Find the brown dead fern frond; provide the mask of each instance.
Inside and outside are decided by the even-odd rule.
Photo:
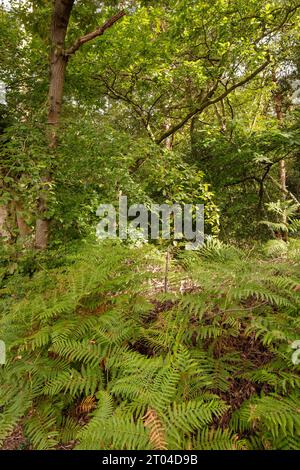
[[[155,450],[167,450],[166,438],[165,431],[164,427],[157,413],[154,409],[149,408],[147,412],[143,418],[144,425],[149,431],[150,441],[153,446]]]
[[[94,396],[88,396],[84,398],[77,407],[76,412],[77,410],[77,414],[86,414],[88,413],[96,407],[96,401]]]

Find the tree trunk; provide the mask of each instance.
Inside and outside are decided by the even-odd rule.
[[[281,125],[283,118],[283,97],[281,92],[279,89],[275,91],[274,101],[276,117],[278,121],[279,126]],[[280,187],[282,192],[282,196],[283,200],[286,200],[287,189],[286,182],[286,164],[283,158],[279,163],[279,177]],[[282,218],[282,222],[287,226],[287,217],[284,211]],[[286,241],[288,240],[288,233],[283,231],[282,235],[282,239]],[[273,75],[273,79],[274,83],[278,86],[276,76],[274,71]]]
[[[77,39],[72,46],[67,49],[65,47],[65,39],[72,9],[75,0],[54,0],[54,6],[51,27],[50,77],[48,97],[48,123],[49,129],[48,133],[49,151],[53,151],[57,146],[57,130],[59,125],[63,94],[66,67],[68,59],[74,53],[84,44],[103,34],[127,13],[122,9],[104,23],[104,24],[93,31]],[[41,177],[41,189],[37,207],[38,215],[36,223],[35,246],[40,249],[45,249],[48,245],[50,221],[47,215],[48,205],[48,195],[52,180],[51,168]]]
[[[16,203],[15,207],[16,215],[16,219],[18,231],[19,235],[21,239],[28,237],[31,233],[31,229],[30,228],[26,222],[23,214],[24,212],[23,206],[19,203]]]
[[[7,228],[8,210],[6,205],[1,205],[0,208],[0,237],[10,238],[10,234]]]
[[[169,136],[165,141],[165,145],[166,149],[171,151],[173,148],[173,135]],[[165,124],[165,128],[167,131],[170,127],[170,124],[168,123]]]
[[[280,126],[283,119],[282,100],[282,94],[278,92],[275,96],[275,106],[276,116],[279,124]],[[286,185],[286,166],[285,161],[283,158],[280,162],[279,171],[279,176],[281,188],[283,193],[286,193],[287,190]]]
[[[197,151],[197,141],[195,136],[195,132],[197,119],[198,117],[194,115],[190,122],[190,130],[189,128],[190,134],[190,149],[193,160],[196,160],[198,152]]]
[[[62,102],[67,58],[64,54],[65,39],[71,12],[75,0],[54,0],[54,9],[52,18],[51,33],[50,73],[50,77],[48,97],[48,117],[47,122],[49,126],[48,135],[49,149],[54,149],[57,145],[57,129],[59,124]],[[50,222],[49,217],[47,217],[48,201],[48,193],[51,183],[51,169],[49,168],[46,174],[41,177],[41,189],[37,207],[38,215],[36,223],[35,244],[36,248],[41,249],[47,248],[49,236]]]

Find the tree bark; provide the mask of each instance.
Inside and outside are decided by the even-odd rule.
[[[0,237],[10,238],[10,234],[7,228],[8,210],[6,205],[1,205],[0,208]]]
[[[48,117],[47,122],[49,127],[48,131],[49,149],[54,149],[57,145],[57,129],[60,117],[62,102],[67,57],[63,54],[66,34],[74,0],[55,0],[52,18],[51,31],[50,73],[50,77],[48,97]],[[49,168],[46,174],[41,177],[41,190],[38,202],[38,215],[36,223],[35,242],[36,249],[45,249],[48,245],[50,221],[46,214],[48,206],[48,193],[51,183],[51,170]]]
[[[19,235],[21,239],[28,237],[31,233],[31,230],[26,221],[24,217],[24,209],[21,203],[16,203],[15,207],[16,215],[16,219],[18,230]]]
[[[275,108],[276,116],[279,124],[280,126],[283,119],[282,103],[283,99],[281,92],[277,92],[274,99],[275,103]],[[284,159],[283,159],[278,163],[280,163],[279,170],[279,176],[281,188],[283,193],[286,193],[287,189],[286,184],[286,164]]]
[[[275,112],[279,127],[282,123],[283,117],[283,98],[282,93],[279,89],[277,80],[275,72],[273,72],[273,81],[276,85],[278,89],[275,91],[274,100]],[[286,182],[286,163],[283,158],[279,163],[279,176],[280,188],[282,192],[282,200],[286,200],[287,189]],[[287,226],[287,217],[284,211],[282,217],[282,222]],[[288,240],[288,233],[283,231],[281,238],[286,241]]]
[[[165,139],[165,146],[167,150],[171,151],[173,148],[173,138],[174,134],[172,135],[171,135]],[[167,122],[165,125],[165,129],[168,130],[170,128],[170,124]]]

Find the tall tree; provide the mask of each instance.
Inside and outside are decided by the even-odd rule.
[[[66,68],[69,58],[84,44],[103,34],[108,29],[117,21],[125,15],[125,11],[121,10],[113,16],[101,26],[95,30],[80,37],[68,48],[64,46],[71,14],[74,3],[74,0],[54,0],[51,28],[51,42],[50,65],[50,76],[48,98],[48,123],[49,127],[48,136],[50,149],[54,149],[57,145],[57,130],[59,125],[62,103]],[[47,193],[51,184],[51,171],[47,171],[40,181],[42,187],[38,203],[38,217],[36,223],[35,244],[36,248],[45,249],[48,245],[50,221],[46,214],[48,206],[47,201],[48,200]]]

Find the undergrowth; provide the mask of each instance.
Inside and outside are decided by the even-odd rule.
[[[283,253],[244,251],[212,241],[198,252],[179,254],[175,258],[168,274],[168,292],[156,288],[164,275],[164,258],[150,247],[134,249],[111,243],[83,247],[78,255],[70,254],[62,262],[49,266],[43,264],[33,273],[19,273],[14,278],[5,266],[2,271],[0,333],[7,346],[7,364],[0,367],[0,442],[4,442],[20,421],[30,449],[55,449],[68,442],[78,449],[300,449],[300,365],[293,365],[291,343],[300,338],[299,302],[300,280],[299,271],[300,251],[296,241],[291,241],[288,250]]]

